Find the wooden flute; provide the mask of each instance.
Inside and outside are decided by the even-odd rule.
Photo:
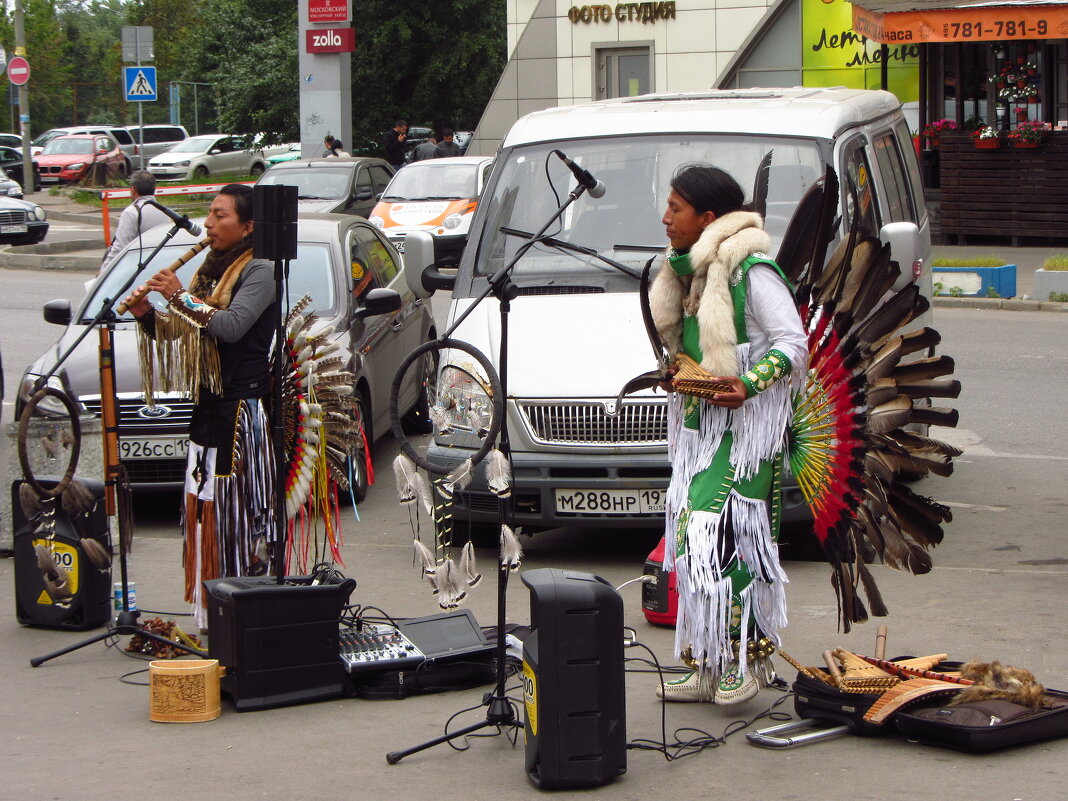
[[[195,244],[186,252],[171,264],[163,269],[174,272],[203,250],[209,245],[210,240],[207,238]],[[143,290],[139,289],[130,295],[130,302],[137,302],[149,294],[150,290]],[[125,301],[119,303],[116,309],[118,314],[123,314],[128,310],[129,306]]]

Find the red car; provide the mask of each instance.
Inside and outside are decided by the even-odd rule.
[[[42,184],[79,182],[97,165],[103,165],[111,176],[124,179],[126,172],[125,157],[118,145],[110,136],[102,134],[81,134],[56,137],[48,142],[36,158],[39,164]]]

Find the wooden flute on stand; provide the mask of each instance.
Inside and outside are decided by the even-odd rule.
[[[209,245],[210,240],[207,238],[195,244],[185,253],[164,269],[171,272],[175,272]],[[131,302],[137,302],[149,294],[149,289],[141,290],[140,288],[131,294]],[[129,309],[129,305],[124,301],[117,305],[116,310],[119,315],[123,314]]]

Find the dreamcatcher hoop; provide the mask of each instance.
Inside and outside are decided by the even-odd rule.
[[[392,431],[403,453],[417,465],[431,474],[441,476],[448,475],[456,465],[436,462],[419,453],[412,444],[405,431],[399,406],[401,388],[409,368],[428,353],[437,353],[438,365],[442,364],[441,351],[459,350],[471,357],[481,370],[487,386],[482,387],[489,401],[488,406],[480,411],[489,413],[481,431],[472,432],[481,438],[480,445],[469,458],[472,466],[483,460],[494,446],[502,427],[505,411],[505,401],[502,385],[495,367],[482,352],[467,342],[449,338],[442,338],[424,343],[414,350],[400,363],[391,385],[388,408]],[[462,406],[466,399],[460,396],[438,393],[430,410],[436,433],[442,433],[442,414],[456,425],[446,430],[473,429],[467,416],[472,410]],[[481,384],[481,377],[468,374],[471,379]]]
[[[49,498],[54,499],[60,497],[70,483],[74,476],[80,455],[81,439],[81,430],[78,412],[72,399],[62,390],[51,387],[43,387],[32,396],[20,416],[17,440],[18,457],[25,480],[41,499]],[[60,401],[67,413],[71,426],[72,442],[70,446],[67,466],[60,480],[50,489],[46,489],[38,482],[31,466],[27,447],[30,422],[39,403],[49,396]]]

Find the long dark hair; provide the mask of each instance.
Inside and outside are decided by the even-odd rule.
[[[254,214],[253,207],[253,191],[252,187],[242,184],[227,184],[220,189],[218,195],[227,195],[232,197],[235,211],[241,223],[245,223],[252,222]]]
[[[694,207],[699,215],[711,210],[717,218],[734,211],[753,211],[752,207],[744,202],[744,193],[737,181],[722,169],[706,164],[684,164],[676,171],[670,183],[670,188]]]

